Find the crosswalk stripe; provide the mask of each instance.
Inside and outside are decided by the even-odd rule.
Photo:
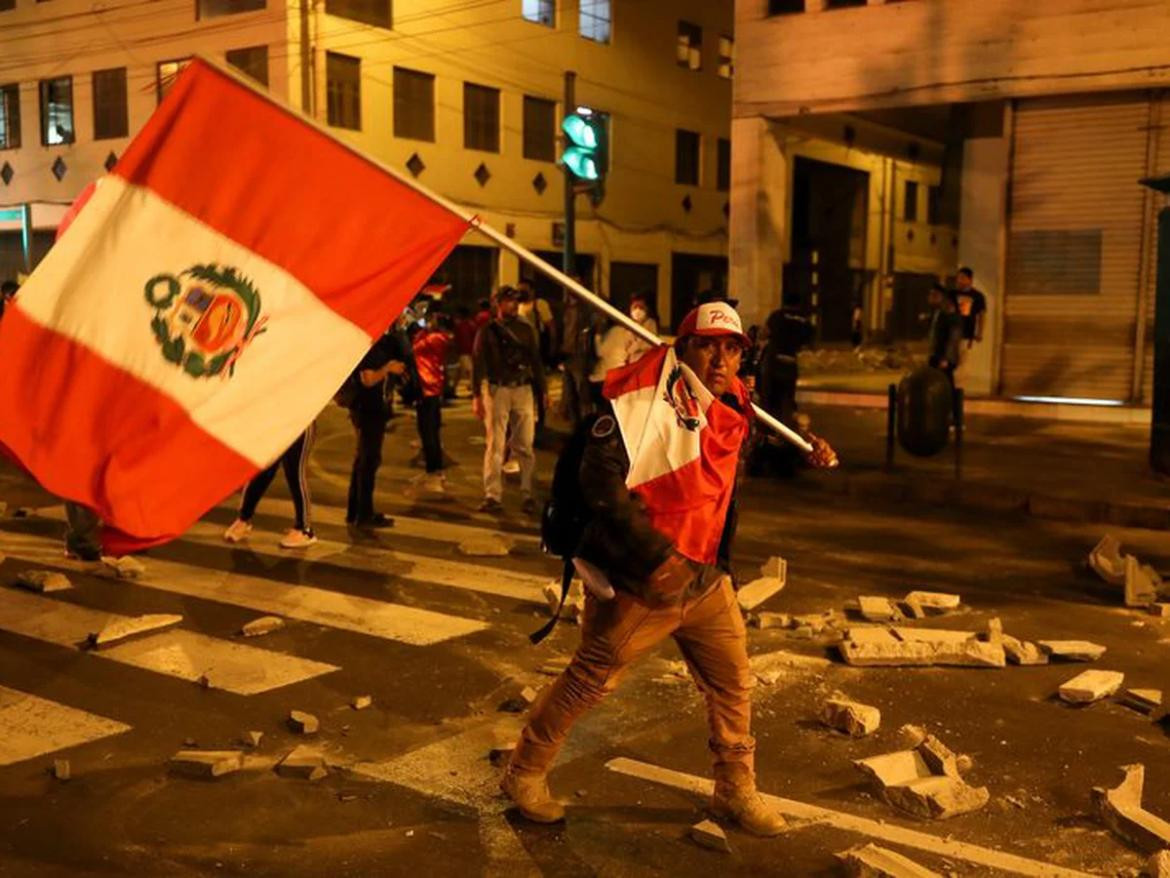
[[[424,646],[485,630],[489,625],[480,621],[332,591],[305,585],[294,585],[231,572],[196,567],[155,558],[148,558],[146,574],[125,583],[220,603],[243,607],[261,612],[413,645]],[[60,542],[46,538],[4,531],[0,536],[0,550],[10,556],[72,570],[85,571],[87,565],[62,558]]]
[[[252,695],[339,670],[336,666],[229,641],[182,629],[173,629],[162,633],[144,636],[91,654],[104,659],[194,682],[206,676],[209,686],[242,695]],[[98,631],[107,624],[128,617],[5,588],[0,590],[0,629],[29,638],[77,649],[90,632]]]
[[[59,750],[129,731],[131,726],[94,714],[73,708],[18,690],[0,686],[0,765],[9,765]]]

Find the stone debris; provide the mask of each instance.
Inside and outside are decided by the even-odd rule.
[[[55,779],[59,781],[67,781],[71,779],[71,765],[69,759],[55,759],[52,768],[52,773]]]
[[[350,703],[351,710],[359,711],[367,709],[372,706],[372,697],[368,695],[360,695],[353,698]]]
[[[921,591],[913,591],[905,595],[904,602],[915,604],[923,609],[928,615],[941,615],[958,611],[961,607],[961,596],[948,593]]]
[[[1038,642],[1039,647],[1051,658],[1065,661],[1084,662],[1096,661],[1102,657],[1106,651],[1105,646],[1086,641],[1065,641],[1045,640]]]
[[[1161,852],[1170,846],[1170,823],[1146,811],[1141,805],[1144,782],[1144,765],[1134,764],[1120,768],[1126,774],[1120,785],[1112,789],[1096,787],[1092,791],[1092,800],[1097,816],[1106,827],[1128,843],[1147,853]]]
[[[1131,689],[1126,690],[1122,699],[1123,704],[1133,709],[1146,714],[1151,714],[1162,706],[1163,694],[1161,690],[1149,689]]]
[[[902,615],[895,604],[888,597],[862,596],[858,598],[858,609],[862,618],[871,622],[882,622],[897,621],[901,619]]]
[[[574,577],[571,581],[560,615],[560,620],[579,623],[584,612],[585,602],[585,594],[583,580]],[[543,588],[542,594],[548,605],[550,615],[555,614],[560,606],[561,590],[562,586],[560,578],[551,582]]]
[[[15,584],[28,590],[40,593],[51,593],[71,589],[72,585],[69,579],[64,575],[58,572],[39,570],[28,570],[16,575]]]
[[[784,629],[791,627],[792,618],[789,614],[774,612],[764,611],[753,614],[748,621],[751,626],[762,630],[775,628]]]
[[[1128,607],[1147,607],[1151,604],[1157,602],[1159,588],[1162,584],[1160,576],[1151,567],[1141,564],[1133,555],[1125,555],[1124,603]]]
[[[914,750],[925,741],[928,735],[926,729],[921,726],[913,724],[905,724],[898,729],[898,738],[901,745],[907,749]]]
[[[276,766],[276,772],[282,776],[302,778],[311,781],[317,781],[327,775],[323,754],[319,750],[301,744],[295,748],[282,759]]]
[[[1089,567],[1095,572],[1107,583],[1114,586],[1123,586],[1126,580],[1125,561],[1121,554],[1121,544],[1112,534],[1106,534],[1089,554],[1087,561]]]
[[[511,541],[501,536],[493,534],[469,538],[459,543],[457,549],[460,554],[468,556],[485,557],[501,557],[506,556],[511,552],[513,545]]]
[[[772,686],[779,682],[785,675],[783,671],[776,668],[756,673],[756,679],[763,685]]]
[[[243,768],[244,762],[243,752],[239,750],[188,750],[180,750],[169,762],[171,770],[176,773],[199,778],[216,778],[233,773]]]
[[[899,607],[906,618],[916,620],[920,620],[924,618],[928,615],[926,609],[919,603],[915,600],[909,599],[904,599],[900,602]]]
[[[760,573],[761,577],[776,579],[786,582],[788,565],[786,560],[779,556],[771,556],[760,568]]]
[[[690,827],[690,838],[702,847],[726,853],[732,852],[728,839],[723,829],[717,824],[710,820],[705,820]]]
[[[1020,640],[1009,635],[1004,635],[1004,651],[1010,663],[1023,666],[1047,665],[1049,661],[1049,656],[1034,643]]]
[[[961,777],[959,757],[944,744],[935,735],[929,735],[918,745],[917,750],[933,773],[957,779]]]
[[[241,739],[245,745],[254,749],[259,746],[263,738],[263,732],[254,730],[249,730],[244,733]]]
[[[539,673],[550,676],[560,676],[566,669],[571,661],[568,657],[557,657],[546,661],[538,668]]]
[[[502,703],[498,709],[502,712],[511,713],[523,713],[534,703],[540,693],[531,686],[525,686],[518,694],[507,699]]]
[[[923,819],[946,819],[984,808],[991,796],[986,787],[972,787],[962,779],[960,768],[969,768],[972,761],[957,756],[932,735],[926,735],[915,748],[855,761],[855,766],[873,780],[883,800],[898,810]],[[921,731],[915,727],[904,727],[902,733],[904,738],[908,730]]]
[[[241,634],[246,637],[256,637],[265,635],[274,632],[283,628],[285,624],[282,618],[275,616],[263,616],[249,622],[244,625],[241,630]]]
[[[986,806],[991,797],[986,787],[972,787],[963,780],[942,776],[931,776],[904,785],[887,788],[883,792],[883,799],[893,807],[918,818],[944,820],[979,810]]]
[[[288,719],[288,723],[291,729],[296,733],[308,735],[317,733],[319,729],[319,722],[316,716],[309,713],[297,710],[292,710],[289,715]]]
[[[101,563],[113,572],[120,579],[139,579],[146,571],[145,566],[138,560],[130,556],[115,557],[111,556],[101,556]]]
[[[820,720],[824,725],[853,737],[863,737],[876,731],[880,725],[881,714],[878,708],[853,701],[841,695],[836,695],[825,702],[820,713]]]
[[[838,645],[841,656],[848,664],[856,666],[926,666],[937,665],[967,667],[1004,667],[1006,663],[1002,629],[998,619],[993,619],[989,622],[987,634],[983,637],[965,632],[942,632],[919,629],[895,628],[848,628],[844,641]]]
[[[1166,849],[1154,854],[1149,859],[1146,866],[1146,874],[1151,878],[1170,878],[1170,849]]]
[[[1082,672],[1059,687],[1058,694],[1063,701],[1073,704],[1088,704],[1101,700],[1114,694],[1119,690],[1124,680],[1124,674],[1120,672],[1096,670]]]
[[[923,867],[902,855],[874,844],[870,843],[835,854],[842,863],[845,873],[852,878],[942,878],[942,876]]]
[[[1152,615],[1159,618],[1170,618],[1170,603],[1162,602],[1156,602],[1149,605],[1148,612]]]
[[[184,616],[173,614],[149,614],[140,616],[119,618],[111,622],[99,631],[90,634],[86,644],[91,648],[100,650],[137,637],[154,634],[176,627],[182,622]]]
[[[737,593],[737,601],[742,611],[746,613],[753,610],[784,589],[786,581],[780,578],[765,576],[754,580],[740,588]]]

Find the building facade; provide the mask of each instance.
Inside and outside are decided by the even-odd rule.
[[[592,286],[621,304],[634,292],[648,293],[668,326],[699,291],[726,286],[731,151],[729,124],[734,51],[732,2],[613,0],[140,0],[112,0],[97,11],[83,0],[0,0],[0,261],[0,274],[10,276],[41,257],[66,206],[86,184],[110,167],[154,109],[185,60],[196,54],[232,65],[351,144],[471,210],[560,267],[564,199],[559,154],[565,71],[576,72],[576,103],[606,114],[610,148],[605,198],[596,206],[585,196],[577,198],[578,269]],[[470,303],[528,272],[515,258],[471,234],[439,273],[459,302]]]
[[[964,369],[969,393],[1145,402],[1151,391],[1155,213],[1161,201],[1137,180],[1170,171],[1170,6],[1161,0],[1048,0],[1033,4],[1001,0],[737,0],[738,64],[733,104],[732,283],[756,317],[779,303],[782,289],[798,299],[811,285],[825,336],[837,335],[847,291],[860,301],[867,333],[878,339],[910,338],[931,281],[952,279],[959,265],[969,265],[989,305],[981,341],[971,345]],[[843,293],[843,276],[855,285]]]

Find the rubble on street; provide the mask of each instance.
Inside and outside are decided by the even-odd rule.
[[[101,556],[101,563],[119,579],[139,579],[146,571],[145,564],[131,556]]]
[[[939,874],[919,865],[903,855],[871,843],[867,843],[836,854],[842,864],[844,873],[852,878],[943,878]]]
[[[309,735],[316,734],[319,729],[319,721],[316,716],[309,713],[297,710],[291,710],[288,719],[288,724],[293,731],[300,734]]]
[[[1055,640],[1040,640],[1038,645],[1048,658],[1071,662],[1092,662],[1101,658],[1106,652],[1105,646],[1087,641]]]
[[[584,613],[585,603],[584,581],[578,578],[572,578],[562,608],[561,603],[561,594],[562,584],[560,579],[553,580],[543,588],[542,594],[548,606],[549,614],[554,616],[560,608],[560,620],[579,623]]]
[[[263,636],[278,630],[284,628],[285,624],[283,619],[279,617],[270,615],[260,617],[245,624],[241,629],[241,634],[246,637],[256,637]]]
[[[99,650],[110,647],[134,638],[160,633],[178,626],[183,620],[182,615],[168,614],[149,614],[141,616],[118,618],[108,624],[99,631],[91,632],[87,640],[87,644],[91,649]]]
[[[466,539],[457,544],[457,551],[462,555],[474,557],[503,557],[509,555],[513,547],[513,541],[501,535],[495,534],[487,534]]]
[[[244,763],[244,753],[239,750],[206,750],[184,749],[173,755],[169,763],[171,770],[175,773],[192,777],[208,779],[221,777],[242,770]]]
[[[1124,673],[1100,670],[1090,670],[1077,675],[1060,686],[1058,690],[1059,697],[1068,704],[1090,704],[1115,694],[1120,688],[1124,680]]]
[[[17,574],[14,581],[16,585],[22,588],[39,593],[52,593],[71,589],[72,585],[70,581],[65,575],[55,571],[35,570],[26,570]]]
[[[854,761],[854,765],[872,780],[881,798],[894,808],[921,819],[947,819],[981,809],[989,802],[990,794],[986,787],[972,787],[961,777],[960,759],[933,735],[928,735],[917,747]]]
[[[820,713],[820,721],[828,727],[853,737],[864,737],[876,731],[880,727],[881,714],[878,708],[854,701],[838,693],[826,701]]]
[[[692,840],[702,847],[726,853],[732,853],[731,848],[725,832],[719,825],[710,820],[705,820],[692,826],[689,833]]]
[[[1140,689],[1132,688],[1126,690],[1121,700],[1124,705],[1142,713],[1151,714],[1160,708],[1163,702],[1163,691],[1154,689]]]
[[[932,629],[914,629],[903,627],[852,627],[846,630],[844,640],[837,646],[842,657],[849,665],[874,667],[889,666],[929,666],[933,665],[1001,668],[1007,666],[1002,629],[998,619],[992,619],[983,635],[972,632],[955,632]]]
[[[1096,786],[1092,791],[1092,801],[1098,819],[1115,834],[1129,844],[1146,853],[1155,853],[1170,847],[1170,823],[1142,808],[1145,769],[1143,764],[1121,766],[1125,778],[1117,787],[1110,789]]]
[[[739,588],[737,592],[737,601],[742,611],[746,613],[751,612],[784,589],[787,583],[787,561],[780,557],[772,557],[760,567],[760,577]]]
[[[276,766],[277,773],[283,776],[300,778],[311,781],[319,780],[327,775],[323,754],[317,749],[304,745],[300,745],[288,753]]]
[[[1125,568],[1125,560],[1121,553],[1121,544],[1112,534],[1106,534],[1090,552],[1087,561],[1089,567],[1100,576],[1103,581],[1114,586],[1124,586],[1126,577]]]

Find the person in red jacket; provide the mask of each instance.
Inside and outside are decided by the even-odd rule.
[[[440,436],[442,399],[445,385],[445,367],[448,348],[452,340],[451,335],[430,321],[440,315],[431,315],[412,325],[409,331],[418,375],[420,395],[417,405],[417,424],[424,455],[427,478],[427,489],[436,492],[444,491],[443,466],[443,455]]]

